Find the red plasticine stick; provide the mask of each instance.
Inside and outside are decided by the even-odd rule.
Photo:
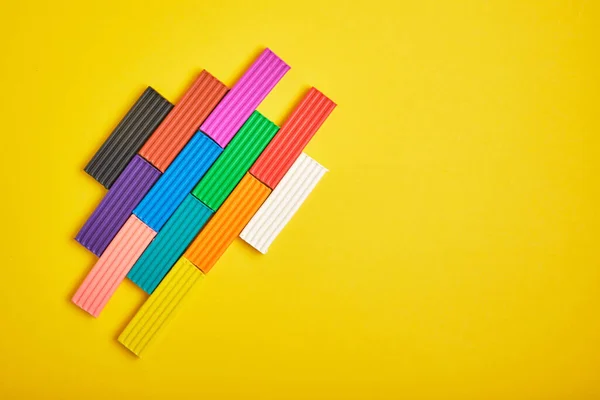
[[[313,87],[307,93],[285,122],[277,134],[250,169],[250,173],[273,190],[300,155],[305,147],[336,106],[336,104],[319,91]]]
[[[196,80],[142,148],[139,154],[150,162],[163,173],[166,169],[187,143],[223,97],[227,91],[227,87],[206,71],[202,71]]]

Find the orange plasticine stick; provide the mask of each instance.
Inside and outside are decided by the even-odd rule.
[[[192,243],[183,256],[189,260],[206,274],[214,265],[256,212],[269,195],[271,190],[251,175],[247,173],[224,203]]]

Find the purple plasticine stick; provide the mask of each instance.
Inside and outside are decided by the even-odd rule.
[[[209,136],[219,145],[224,148],[234,136],[247,119],[290,68],[290,67],[269,49],[267,47],[258,58],[222,100],[201,126],[200,130]]]
[[[96,255],[100,257],[114,237],[131,215],[133,210],[160,176],[161,172],[140,156],[136,155],[129,163],[76,236],[77,241]]]

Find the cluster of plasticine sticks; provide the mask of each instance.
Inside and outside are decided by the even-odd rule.
[[[291,67],[266,48],[231,89],[203,70],[175,107],[149,86],[86,166],[85,171],[109,190],[77,235],[76,240],[99,257],[71,300],[94,317],[99,315],[121,282],[128,277],[150,296],[120,335],[118,340],[136,355],[140,356],[196,282],[209,272],[237,236],[264,254],[270,245],[301,205],[327,170],[302,151],[337,105],[314,87],[309,89],[280,128],[255,110]]]

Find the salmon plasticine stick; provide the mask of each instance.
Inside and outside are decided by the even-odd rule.
[[[202,125],[200,129],[222,147],[225,147],[252,113],[281,79],[290,68],[290,67],[269,49],[265,49],[257,59],[228,93]]]
[[[108,138],[92,158],[84,169],[87,173],[108,189],[110,188],[130,161],[171,110],[173,105],[152,88],[148,87],[134,105],[127,113]]]
[[[137,218],[132,215],[119,232],[87,276],[71,300],[81,308],[93,316],[97,317],[128,272],[133,264],[156,235],[156,233]]]

